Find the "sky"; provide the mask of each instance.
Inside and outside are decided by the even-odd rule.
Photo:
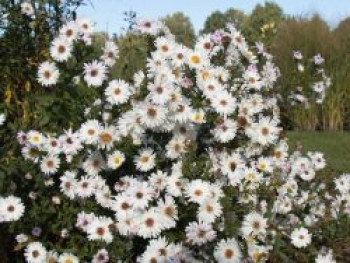
[[[207,16],[215,10],[225,11],[229,8],[234,8],[242,10],[247,13],[251,12],[257,3],[264,3],[264,0],[171,0],[89,0],[93,3],[79,8],[78,13],[79,16],[89,18],[96,23],[96,30],[111,33],[122,33],[121,28],[127,26],[123,19],[123,12],[132,10],[136,12],[138,17],[156,19],[180,10],[190,18],[197,33],[201,29]],[[336,26],[338,22],[350,15],[350,0],[275,0],[276,3],[281,6],[286,14],[295,15],[309,15],[315,13],[319,13],[332,27]]]

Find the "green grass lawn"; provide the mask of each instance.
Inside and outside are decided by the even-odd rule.
[[[289,138],[290,150],[292,151],[296,149],[297,145],[301,144],[302,148],[302,152],[306,153],[308,151],[319,151],[324,153],[328,165],[332,168],[338,171],[343,172],[350,172],[350,133],[348,132],[339,133],[327,132],[288,132],[287,137]]]

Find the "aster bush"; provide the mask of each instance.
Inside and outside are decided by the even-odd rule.
[[[85,111],[86,121],[77,128],[45,133],[33,129],[17,135],[28,172],[23,179],[24,189],[29,189],[28,198],[22,201],[12,196],[2,198],[0,204],[0,218],[2,222],[17,221],[9,224],[7,231],[17,238],[18,245],[14,248],[28,262],[245,262],[334,262],[336,249],[333,240],[340,239],[347,241],[350,209],[350,175],[343,175],[334,179],[319,177],[317,172],[325,168],[326,162],[321,152],[311,152],[303,157],[298,151],[289,156],[287,140],[283,138],[276,93],[274,87],[279,75],[272,56],[259,45],[250,47],[238,29],[232,24],[214,34],[204,35],[198,39],[193,49],[177,44],[174,37],[160,21],[138,20],[137,31],[152,44],[145,71],[136,72],[132,83],[121,79],[110,79],[108,73],[118,54],[118,49],[114,43],[107,42],[102,56],[84,63],[77,71],[82,77],[74,79],[76,84],[96,90],[100,97]],[[50,60],[42,62],[38,69],[38,82],[45,87],[68,80],[65,65],[74,59],[74,42],[85,42],[84,26],[75,21],[62,26],[61,33],[71,27],[74,34],[63,34],[52,42]]]

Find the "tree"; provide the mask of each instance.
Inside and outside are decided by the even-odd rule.
[[[223,12],[217,11],[213,12],[206,20],[204,26],[204,27],[201,32],[202,33],[208,33],[213,32],[218,29],[224,28],[225,27],[227,23],[234,23],[241,29],[243,28],[245,23],[246,23],[247,17],[245,13],[240,10],[232,8],[231,8],[226,11],[222,13]]]
[[[164,18],[162,19],[166,26],[170,29],[171,33],[175,35],[176,41],[185,45],[186,46],[192,46],[194,42],[196,36],[194,31],[193,26],[188,16],[187,16],[181,12],[177,12],[170,15],[168,15]]]
[[[244,27],[248,17],[247,16],[243,11],[237,9],[231,8],[224,13],[224,14],[226,22],[232,22],[236,24],[239,29],[244,29]]]
[[[334,33],[335,38],[337,39],[340,45],[340,48],[344,51],[344,55],[348,55],[350,53],[346,52],[350,49],[350,17],[345,19],[338,24],[337,28],[335,28]]]
[[[271,44],[281,22],[284,18],[283,9],[275,3],[266,1],[264,5],[258,4],[254,9],[248,19],[246,29],[247,38],[252,42],[259,41],[263,39],[265,44]]]
[[[206,21],[205,21],[203,29],[201,30],[201,34],[204,34],[213,32],[217,30],[217,29],[224,28],[226,24],[226,20],[225,16],[222,12],[218,11],[215,11],[207,17]]]

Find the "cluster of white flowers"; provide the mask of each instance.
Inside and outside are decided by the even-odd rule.
[[[53,251],[47,251],[45,247],[39,242],[31,242],[26,248],[24,253],[25,259],[26,257],[27,262],[32,263],[54,262],[63,263],[69,262],[74,263],[78,263],[79,261],[78,257],[77,257],[71,253],[62,253],[60,256],[57,252]]]
[[[109,41],[101,58],[85,65],[83,78],[86,85],[104,89],[103,97],[91,106],[103,109],[98,119],[92,117],[90,107],[86,112],[88,119],[76,130],[69,129],[59,136],[48,135],[34,130],[18,134],[24,158],[37,163],[49,186],[56,185],[69,200],[91,199],[116,216],[83,211],[84,207],[76,216],[76,228],[83,232],[89,241],[102,241],[109,245],[117,236],[139,237],[148,240],[148,245],[138,257],[138,262],[202,262],[207,259],[223,262],[239,262],[248,257],[255,262],[267,260],[277,235],[282,236],[297,248],[307,247],[312,241],[311,229],[326,213],[326,200],[332,200],[332,214],[336,219],[344,204],[350,215],[350,175],[344,175],[334,182],[339,193],[334,200],[324,185],[313,182],[317,171],[326,167],[322,153],[310,153],[305,158],[297,152],[289,157],[287,141],[281,139],[280,117],[276,99],[269,93],[279,74],[271,58],[260,43],[251,49],[241,34],[232,24],[226,29],[199,38],[193,50],[178,44],[160,21],[140,20],[137,24],[140,32],[154,38],[155,49],[147,60],[147,69],[136,73],[132,84],[120,79],[108,80],[108,68],[114,64],[119,49]],[[72,42],[82,40],[88,43],[92,25],[86,19],[64,25],[50,48],[52,59],[61,64],[72,56]],[[47,251],[40,242],[32,242],[24,249],[27,262],[42,262],[51,257],[59,262],[78,262],[78,258],[70,253],[57,254],[53,251]],[[59,83],[59,73],[54,62],[45,62],[39,67],[38,80],[44,86]],[[225,233],[225,225],[230,215],[224,212],[223,199],[232,199],[232,213],[238,216],[239,210],[246,211],[234,219],[241,227],[233,237]],[[108,262],[108,251],[101,249],[91,257],[93,262]],[[176,231],[184,237],[177,244],[166,239],[166,231]],[[199,167],[196,159],[188,164],[191,152],[204,159],[205,167]],[[190,173],[186,168],[204,169],[199,177]],[[261,195],[263,189],[273,194],[267,196]],[[23,213],[24,206],[19,206],[18,213]],[[188,215],[189,221],[180,218]]]
[[[331,79],[326,75],[325,70],[322,66],[325,60],[319,53],[313,57],[311,67],[314,72],[314,80],[310,87],[306,87],[298,86],[292,93],[289,97],[291,99],[292,105],[297,103],[302,104],[306,107],[309,107],[310,103],[314,102],[321,105],[324,100],[326,95],[326,91],[330,88],[331,84]],[[294,51],[293,56],[297,64],[297,69],[300,74],[304,74],[305,68],[304,64],[307,62],[303,62],[304,57],[300,51]]]
[[[57,63],[63,63],[73,56],[72,52],[74,48],[74,43],[81,41],[87,45],[91,45],[94,25],[89,19],[81,18],[76,21],[72,21],[64,25],[60,28],[58,36],[53,40],[50,49],[50,54],[53,61],[44,61],[39,67],[37,76],[39,83],[45,86],[49,86],[56,85],[60,76],[60,72]],[[99,61],[97,60],[84,64],[84,79],[88,84],[90,86],[94,86],[96,87],[101,86],[106,77],[107,69],[114,65],[119,52],[117,46],[111,41],[107,41],[104,48],[103,53]]]

